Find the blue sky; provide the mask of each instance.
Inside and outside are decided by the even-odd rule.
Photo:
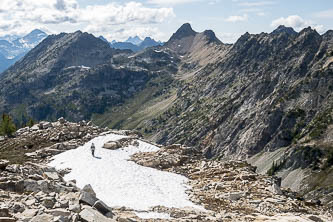
[[[183,23],[187,22],[191,23],[193,29],[200,32],[211,28],[221,40],[228,43],[236,41],[238,37],[246,32],[255,33],[270,32],[280,24],[293,27],[297,32],[305,27],[311,26],[321,33],[333,28],[333,0],[206,0],[146,0],[122,1],[98,0],[0,0],[0,35],[13,34],[24,34],[35,28],[43,29],[50,33],[73,32],[79,29],[92,33],[97,36],[102,35],[111,40],[124,40],[131,36],[139,35],[141,37],[150,36],[158,40],[166,41]]]

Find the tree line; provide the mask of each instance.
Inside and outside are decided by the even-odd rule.
[[[5,136],[12,137],[16,131],[17,130],[17,126],[13,120],[11,116],[5,113],[3,113],[1,118],[0,127],[0,135]],[[28,122],[24,125],[22,126],[27,126],[32,127],[35,123],[31,117]]]

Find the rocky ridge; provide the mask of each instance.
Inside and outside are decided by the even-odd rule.
[[[224,162],[205,160],[201,152],[195,148],[185,147],[176,144],[165,147],[161,146],[160,151],[149,153],[138,153],[132,156],[132,160],[141,165],[184,175],[189,178],[189,186],[188,195],[193,202],[202,206],[207,210],[189,209],[178,209],[159,206],[152,208],[150,212],[168,213],[172,219],[145,219],[139,218],[134,210],[124,207],[116,207],[112,209],[96,197],[92,187],[87,185],[81,190],[75,185],[75,181],[64,181],[63,176],[71,170],[69,169],[58,171],[46,165],[48,161],[54,155],[77,147],[97,136],[109,133],[115,133],[129,136],[129,138],[112,141],[117,147],[110,147],[110,142],[106,143],[105,147],[111,149],[117,149],[130,145],[135,145],[140,135],[132,131],[111,131],[107,129],[102,129],[86,122],[72,123],[61,118],[56,122],[42,122],[30,128],[23,128],[18,131],[15,138],[5,138],[6,143],[0,144],[0,148],[5,149],[4,144],[11,144],[12,150],[16,145],[27,158],[20,164],[15,164],[15,159],[0,161],[1,176],[0,181],[0,217],[2,221],[143,221],[147,222],[160,221],[263,221],[273,219],[284,219],[291,221],[332,221],[332,212],[328,209],[313,202],[300,201],[296,194],[285,189],[280,189],[280,181],[273,178],[255,173],[255,168],[244,162],[236,161]],[[21,145],[27,142],[28,137],[34,138],[40,137],[54,142],[46,147],[41,140],[35,140],[40,146],[31,148],[34,152],[27,151]]]
[[[283,178],[282,186],[306,193],[316,190],[318,198],[327,203],[332,203],[331,194],[327,200],[323,197],[332,192],[332,138],[333,115],[332,110],[332,45],[333,39],[330,31],[321,35],[311,28],[307,28],[298,33],[286,27],[279,27],[276,31],[269,33],[252,34],[246,33],[233,45],[210,45],[206,46],[212,57],[208,60],[203,60],[200,55],[205,49],[186,52],[181,63],[186,60],[193,63],[195,58],[202,62],[194,63],[191,69],[180,69],[179,77],[184,81],[177,91],[177,97],[169,107],[160,115],[144,123],[143,130],[148,132],[151,139],[163,144],[181,143],[190,146],[194,146],[204,151],[207,158],[232,159],[250,159],[251,164],[258,166],[258,172],[265,174],[273,167],[273,173]]]

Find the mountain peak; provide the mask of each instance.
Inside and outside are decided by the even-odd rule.
[[[221,41],[216,37],[215,33],[211,30],[205,30],[203,33],[206,37],[208,41],[208,43],[214,42],[221,43]]]
[[[148,41],[153,40],[151,37],[145,37],[144,41]]]
[[[28,34],[46,34],[46,33],[39,29],[35,29],[33,30]]]
[[[130,37],[124,42],[128,42],[131,43],[135,45],[140,45],[138,44],[142,43],[143,40],[139,37],[137,36],[133,36],[135,37]]]
[[[176,32],[176,33],[173,34],[169,41],[177,39],[181,39],[189,36],[195,36],[197,33],[194,31],[189,23],[186,23],[182,25]]]
[[[300,35],[305,34],[315,34],[319,35],[319,34],[314,28],[313,30],[311,26],[309,26],[303,29],[299,32]]]
[[[102,41],[109,43],[107,42],[109,41],[102,36],[97,37],[102,40],[104,40]]]
[[[290,35],[294,35],[298,33],[295,31],[294,30],[292,27],[287,27],[283,25],[281,25],[277,27],[271,34],[278,34],[285,33]]]
[[[45,38],[46,36],[47,38],[47,34],[44,32],[38,29],[35,29],[28,34],[23,37],[24,40],[33,41],[40,41],[40,40]]]

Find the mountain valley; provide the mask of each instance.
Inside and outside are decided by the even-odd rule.
[[[297,199],[328,208],[333,208],[333,30],[321,35],[310,27],[297,32],[288,27],[280,26],[271,33],[244,34],[233,44],[226,44],[219,40],[213,31],[195,32],[187,22],[179,28],[166,43],[137,51],[110,47],[108,42],[81,31],[48,36],[0,76],[0,112],[10,114],[17,126],[25,126],[29,119],[40,121],[56,121],[61,117],[73,122],[90,121],[100,127],[115,129],[131,130],[148,140],[166,147],[177,144],[194,149],[193,160],[198,155],[203,166],[182,164],[167,169],[171,172],[181,174],[193,179],[192,186],[201,191],[213,189],[213,185],[203,181],[196,183],[197,174],[208,178],[210,182],[218,182],[208,173],[210,166],[215,169],[226,167],[226,172],[217,175],[216,180],[223,180],[222,175],[233,174],[228,162],[233,163],[237,172],[255,173],[256,182],[264,187],[270,177],[280,177],[284,194],[292,196],[293,206],[298,204]],[[139,154],[132,157],[137,164],[157,168],[161,167],[151,163],[158,159],[158,154]],[[253,211],[250,199],[247,205],[234,205],[232,201],[226,205],[242,208],[242,215]],[[219,187],[227,192],[238,192],[241,186],[251,187],[243,184],[234,189],[228,182]],[[216,202],[210,202],[214,193],[203,196],[210,209],[216,210]],[[275,215],[260,210],[255,209],[266,215]],[[283,204],[289,198],[281,197]],[[246,160],[253,167],[242,162]],[[195,197],[200,199],[200,194],[196,193]],[[165,153],[172,152],[166,148]],[[13,138],[2,138],[9,141]]]

